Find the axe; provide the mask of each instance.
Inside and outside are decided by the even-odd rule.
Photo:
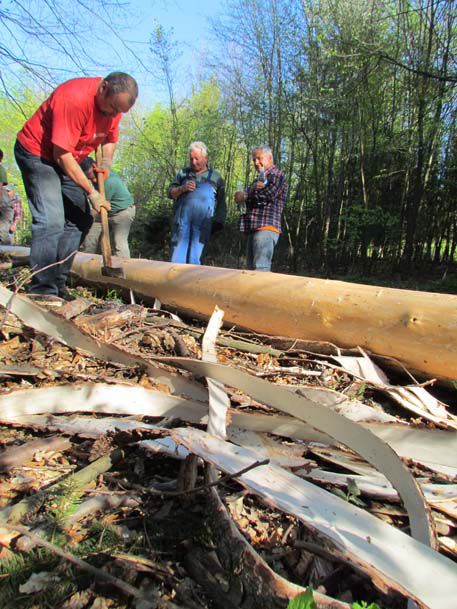
[[[122,267],[114,267],[112,263],[112,257],[109,230],[108,213],[105,207],[101,207],[100,212],[102,229],[101,236],[101,249],[103,261],[103,265],[101,271],[103,276],[123,278],[125,277],[124,271]],[[105,200],[104,175],[102,172],[97,172],[97,180],[99,193]],[[96,155],[96,163],[100,168],[102,156],[102,148],[101,145],[97,148]]]

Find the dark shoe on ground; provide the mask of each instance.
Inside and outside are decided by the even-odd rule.
[[[60,289],[59,290],[59,297],[68,302],[74,301],[77,297],[72,294],[69,289],[65,287]]]

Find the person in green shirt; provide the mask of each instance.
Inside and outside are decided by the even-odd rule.
[[[0,187],[6,186],[8,184],[8,180],[7,173],[5,169],[2,164],[4,154],[2,150],[0,150]]]
[[[111,205],[108,217],[111,238],[113,246],[113,255],[130,259],[130,253],[128,241],[129,232],[135,216],[135,204],[132,196],[124,183],[116,172],[111,169],[108,177],[105,183],[105,198]],[[81,251],[88,253],[100,253],[101,223],[99,214],[96,214],[92,225],[81,246]],[[88,178],[96,184],[96,173],[94,169],[95,162],[92,158],[88,157],[81,163],[81,167]]]

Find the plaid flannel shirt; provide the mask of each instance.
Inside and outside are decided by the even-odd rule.
[[[4,186],[2,189],[2,203],[1,208],[3,221],[10,223],[8,227],[9,232],[13,233],[15,230],[18,223],[22,220],[23,214],[22,202],[20,197],[15,192],[11,186]]]
[[[18,196],[16,194],[12,201],[13,214],[13,218],[12,227],[14,227],[15,228],[18,223],[22,220],[23,216],[23,210],[21,198]]]
[[[271,226],[281,232],[281,219],[286,200],[288,186],[284,175],[275,165],[265,171],[267,181],[265,187],[261,189],[256,189],[252,186],[247,189],[247,197],[246,201],[247,213],[240,216],[239,225],[240,232],[247,233]]]

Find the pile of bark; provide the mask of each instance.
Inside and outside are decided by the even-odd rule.
[[[97,298],[80,287],[75,301],[34,302],[21,294],[17,271],[5,270],[0,294],[2,334],[0,344],[0,545],[0,607],[48,607],[101,609],[105,607],[280,608],[311,584],[317,607],[349,608],[357,600],[391,609],[416,606],[436,609],[454,606],[457,590],[457,435],[451,390],[417,383],[406,375],[392,382],[365,351],[343,351],[330,344],[261,336],[222,327],[223,312],[216,309],[207,327],[157,308]]]

